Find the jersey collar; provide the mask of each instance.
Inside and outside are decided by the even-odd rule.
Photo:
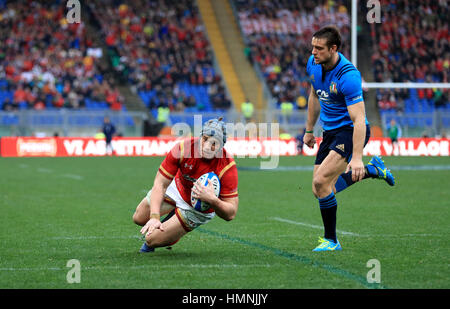
[[[339,64],[341,60],[341,55],[342,54],[338,53],[338,59],[335,64],[331,69],[325,71],[322,65],[322,69],[323,73],[329,72],[335,69]]]
[[[335,64],[331,69],[325,71],[324,67],[322,66],[321,65],[322,71],[322,81],[326,80],[325,79],[325,76],[327,72],[330,72],[334,70],[339,64],[341,60],[341,55],[342,54],[338,53],[338,59]]]

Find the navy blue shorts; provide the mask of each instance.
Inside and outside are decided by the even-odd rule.
[[[318,152],[316,156],[315,165],[321,164],[328,155],[331,150],[335,151],[345,158],[346,162],[350,162],[352,156],[353,146],[353,127],[349,126],[345,126],[334,130],[324,131],[323,134],[323,139],[319,147]],[[370,126],[366,124],[366,136],[365,140],[364,145],[365,146],[369,140],[370,136]]]

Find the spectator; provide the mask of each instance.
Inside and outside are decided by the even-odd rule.
[[[53,101],[52,103],[55,108],[62,108],[65,104],[65,103],[64,99],[60,93],[56,93],[56,94],[53,99]]]
[[[302,95],[300,95],[297,99],[297,107],[300,109],[305,109],[307,106],[307,102],[306,98]]]
[[[13,103],[9,98],[6,98],[3,102],[2,109],[5,111],[13,111],[18,109],[18,105]]]
[[[98,21],[106,38],[106,43],[110,48],[109,52],[116,68],[137,92],[147,93],[156,92],[158,97],[146,102],[149,109],[156,109],[161,98],[171,110],[179,110],[184,107],[194,106],[200,109],[204,107],[201,101],[195,103],[187,99],[179,90],[175,91],[180,83],[187,83],[194,87],[207,86],[208,90],[221,85],[221,78],[213,71],[213,58],[211,48],[204,32],[204,28],[199,17],[198,9],[192,1],[184,0],[176,1],[172,0],[160,1],[152,0],[148,1],[140,0],[118,5],[112,0],[95,0],[87,2],[89,7]],[[229,106],[227,101],[220,100],[220,106]],[[208,99],[214,104],[214,94],[210,94]]]
[[[57,94],[62,94],[64,99],[72,98],[65,106],[59,103],[53,106],[60,108],[68,105],[74,108],[84,107],[83,101],[90,96],[93,91],[98,92],[100,87],[97,81],[103,79],[103,69],[99,64],[98,60],[101,56],[101,49],[93,45],[92,39],[86,35],[85,23],[68,24],[65,19],[65,3],[37,1],[33,0],[27,1],[10,1],[6,6],[0,9],[1,22],[0,33],[0,40],[5,43],[2,48],[3,57],[0,58],[0,67],[5,68],[5,76],[12,90],[16,92],[15,101],[20,102],[22,107],[44,108],[47,102],[61,101]],[[74,97],[78,97],[78,105],[75,101]],[[35,99],[39,99],[39,104],[35,104]]]
[[[27,93],[24,89],[22,84],[20,83],[17,88],[14,92],[13,97],[13,99],[16,104],[20,104],[20,103],[28,101],[27,100]]]
[[[446,105],[448,101],[448,99],[445,94],[441,89],[435,88],[433,90],[434,95],[433,98],[435,103],[435,107],[440,108]]]
[[[374,77],[376,82],[449,82],[449,68],[448,64],[450,59],[449,50],[450,51],[448,26],[449,6],[445,1],[419,1],[397,0],[394,5],[388,1],[384,0],[381,5],[386,8],[382,25],[370,24],[373,52],[372,62],[374,69]],[[436,103],[439,98],[431,89],[418,89],[417,93],[419,101],[432,100]],[[395,92],[395,98],[402,106],[411,96],[402,92]],[[403,110],[399,106],[396,110]]]
[[[273,97],[280,103],[284,96],[292,103],[296,103],[299,94],[307,95],[309,85],[301,83],[308,80],[305,70],[307,59],[311,52],[310,47],[310,37],[313,32],[324,25],[332,23],[337,24],[342,30],[342,36],[349,38],[350,26],[348,13],[342,1],[321,1],[317,3],[310,1],[260,1],[241,0],[235,1],[238,11],[240,27],[248,42],[246,53],[260,68]],[[348,57],[349,53],[349,46],[343,46],[342,50],[344,55]]]

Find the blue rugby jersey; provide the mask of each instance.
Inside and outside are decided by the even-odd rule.
[[[313,54],[309,58],[306,69],[311,83],[319,99],[321,108],[320,117],[324,130],[331,130],[350,125],[353,126],[353,123],[348,112],[347,106],[364,101],[363,97],[360,72],[356,69],[354,65],[340,53],[338,53],[339,57],[338,62],[332,70],[324,72],[321,65],[315,63]],[[368,124],[367,117],[364,121]]]

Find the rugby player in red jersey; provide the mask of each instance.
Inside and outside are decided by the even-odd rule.
[[[238,208],[238,175],[235,161],[226,151],[223,147],[226,142],[226,132],[225,123],[220,118],[207,121],[203,126],[201,136],[182,140],[173,147],[161,164],[155,178],[153,186],[144,199],[139,203],[133,216],[133,221],[138,225],[143,226],[140,231],[146,238],[140,252],[152,252],[157,247],[168,247],[175,243],[183,236],[197,227],[210,221],[216,214],[224,220],[229,221],[235,218]],[[211,181],[208,186],[201,185],[195,181],[202,175],[209,172],[214,172],[219,178],[221,184],[219,198],[215,194]],[[191,189],[194,197],[208,203],[211,207],[205,211],[201,212],[194,209],[191,204]],[[160,221],[160,217],[167,214],[164,220]]]

